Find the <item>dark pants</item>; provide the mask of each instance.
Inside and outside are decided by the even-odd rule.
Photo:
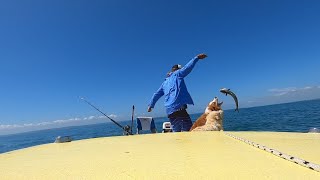
[[[185,109],[173,113],[168,116],[169,117],[173,132],[189,131],[193,124],[189,115]]]

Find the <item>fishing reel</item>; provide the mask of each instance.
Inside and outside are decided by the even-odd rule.
[[[123,131],[123,135],[132,135],[131,127],[128,125],[127,125],[123,127],[124,133]]]

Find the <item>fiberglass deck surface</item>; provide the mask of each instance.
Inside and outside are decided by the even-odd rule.
[[[57,144],[52,143],[0,154],[0,179],[117,179],[320,179],[320,173],[301,166],[275,156],[269,153],[241,142],[226,135],[222,132],[186,132],[182,133],[165,133],[142,135],[90,139]],[[311,161],[319,162],[319,136],[306,135],[298,133],[253,132],[230,132],[237,136],[272,147],[281,151],[296,155]],[[290,147],[300,147],[295,149]]]

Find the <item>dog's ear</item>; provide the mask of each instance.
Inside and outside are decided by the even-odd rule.
[[[212,102],[216,107],[218,104],[218,99],[219,98],[215,97]]]

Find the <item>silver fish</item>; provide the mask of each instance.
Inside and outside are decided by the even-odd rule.
[[[236,95],[229,89],[225,88],[221,88],[223,89],[219,89],[221,90],[219,91],[227,96],[228,94],[233,97],[234,101],[235,101],[236,107],[235,111],[238,111],[239,113],[238,104],[238,99]]]

